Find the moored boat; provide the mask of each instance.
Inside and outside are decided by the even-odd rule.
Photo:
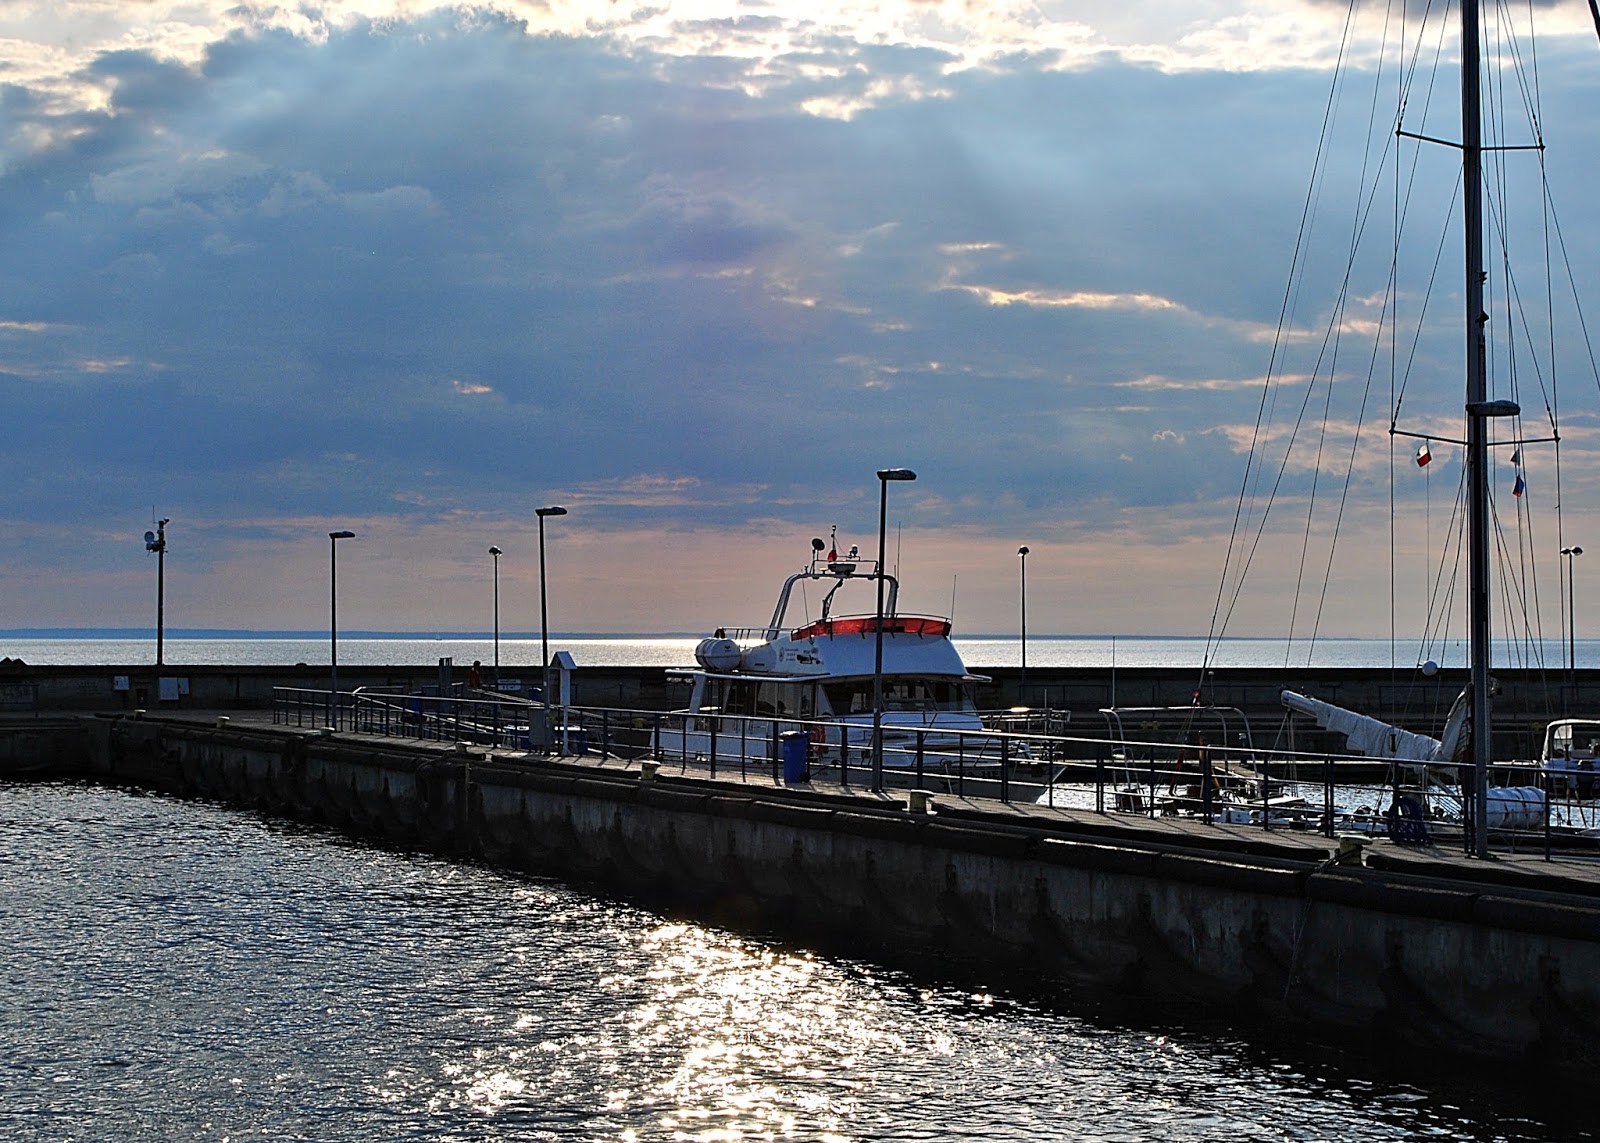
[[[786,578],[769,621],[762,627],[720,628],[696,647],[697,668],[682,674],[691,687],[689,701],[660,729],[657,750],[661,762],[703,766],[784,765],[792,781],[799,734],[803,736],[803,772],[811,779],[826,777],[854,784],[934,789],[963,794],[1032,801],[1050,782],[1049,767],[985,720],[975,701],[974,684],[986,680],[969,672],[952,640],[950,618],[898,611],[899,580],[852,547],[841,557],[835,542],[812,539],[809,564]],[[841,590],[882,587],[883,612],[844,614],[834,607]],[[818,616],[792,620],[797,595],[813,584],[823,589]],[[873,762],[874,724],[881,732],[881,774]]]

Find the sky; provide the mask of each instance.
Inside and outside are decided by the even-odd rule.
[[[545,533],[550,626],[561,632],[693,632],[765,621],[783,577],[805,564],[813,535],[876,549],[881,467],[910,467],[918,479],[887,486],[889,550],[907,608],[954,615],[958,633],[1007,633],[1019,627],[1024,543],[1029,633],[1206,635],[1217,613],[1242,487],[1276,488],[1275,507],[1228,613],[1231,634],[1272,636],[1314,623],[1326,635],[1387,635],[1393,547],[1428,581],[1446,547],[1459,451],[1441,443],[1424,471],[1403,438],[1391,510],[1385,378],[1340,512],[1336,563],[1304,540],[1334,533],[1287,510],[1319,492],[1306,444],[1269,461],[1249,452],[1264,407],[1288,417],[1301,401],[1292,350],[1363,377],[1378,295],[1338,284],[1355,212],[1331,190],[1314,207],[1338,241],[1301,237],[1313,171],[1360,164],[1363,146],[1320,137],[1336,60],[1353,64],[1348,96],[1382,78],[1376,8],[1345,34],[1346,8],[1318,0],[761,2],[445,4],[364,0],[281,6],[221,0],[0,0],[0,381],[9,430],[0,458],[0,628],[154,627],[156,567],[142,533],[169,517],[164,622],[171,628],[315,629],[328,621],[330,530],[355,531],[338,549],[340,628],[422,632],[490,629],[494,544],[503,631],[538,630],[539,505],[567,506]],[[1600,50],[1582,1],[1535,5],[1546,161],[1577,288],[1594,298],[1600,221],[1585,215],[1600,177]],[[1563,542],[1600,503],[1594,385],[1581,349],[1561,417]],[[1410,431],[1460,435],[1459,333],[1431,342],[1389,339],[1423,366],[1405,391]],[[1557,501],[1550,448],[1530,448],[1505,547],[1522,560],[1523,510]],[[1313,332],[1330,322],[1352,335],[1335,366],[1316,332],[1274,342],[1293,269],[1335,268],[1298,289],[1291,307]],[[1544,367],[1505,379],[1531,410],[1549,404]],[[1560,620],[1559,558],[1550,549],[1536,606]],[[1416,631],[1436,586],[1402,589],[1400,624]],[[1428,308],[1453,317],[1461,291],[1447,268]],[[1332,570],[1328,594],[1295,602],[1308,571]],[[1416,89],[1436,117],[1458,97]],[[1577,325],[1565,314],[1549,322],[1571,349]],[[1418,230],[1423,270],[1440,235]]]

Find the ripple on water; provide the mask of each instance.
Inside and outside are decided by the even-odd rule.
[[[1385,1081],[1343,1057],[1296,1058],[1213,1030],[1124,1026],[1036,1006],[969,986],[922,982],[868,963],[817,956],[662,917],[551,882],[361,845],[325,833],[212,806],[87,786],[0,786],[0,1128],[6,1140],[226,1138],[230,1139],[1003,1140],[1549,1140],[1593,1137],[1491,1100]]]

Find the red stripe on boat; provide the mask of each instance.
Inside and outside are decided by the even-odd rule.
[[[793,632],[792,639],[799,640],[824,636],[858,635],[865,636],[876,632],[877,616],[855,616],[814,622]],[[948,637],[952,626],[949,620],[922,616],[884,616],[882,631],[886,634],[904,634],[920,636]]]

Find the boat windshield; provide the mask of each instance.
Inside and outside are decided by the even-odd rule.
[[[929,677],[895,675],[882,678],[885,711],[958,712],[974,712],[976,708],[970,685],[963,680],[944,677]],[[857,677],[824,683],[823,690],[834,715],[869,714],[873,711],[874,683],[873,677]]]
[[[1546,745],[1546,758],[1569,757],[1593,758],[1600,754],[1600,722],[1563,720],[1550,725]]]

